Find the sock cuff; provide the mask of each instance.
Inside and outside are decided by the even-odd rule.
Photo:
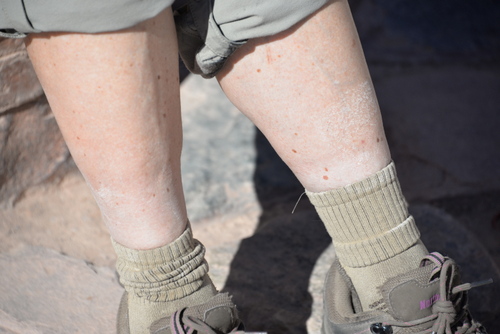
[[[333,189],[325,192],[317,193],[306,192],[311,202],[315,207],[325,226],[335,243],[351,243],[364,240],[382,234],[396,227],[409,217],[407,206],[398,181],[394,163],[392,161],[388,166],[371,176],[361,181],[342,188]]]
[[[381,262],[405,251],[419,240],[420,234],[413,218],[409,213],[397,176],[395,165],[392,161],[388,166],[371,176],[359,182],[341,188],[319,193],[306,192],[317,211],[332,239],[339,259],[342,264],[349,267],[362,267]]]
[[[141,250],[131,249],[124,246],[111,239],[113,247],[119,259],[139,268],[144,268],[168,262],[171,262],[190,253],[196,246],[196,242],[193,238],[192,232],[188,223],[186,230],[175,240],[167,245],[152,249],[146,250]]]
[[[387,166],[371,176],[365,179],[341,188],[338,188],[323,192],[316,193],[305,190],[306,193],[311,203],[317,208],[328,207],[337,203],[356,200],[370,195],[385,188],[398,188],[395,190],[400,190],[395,164],[392,160]]]
[[[420,234],[413,217],[409,216],[405,221],[396,227],[384,233],[368,239],[351,243],[334,242],[335,250],[340,261],[343,266],[354,268],[364,267],[379,263],[395,256],[408,249],[418,242]]]
[[[120,281],[128,292],[149,301],[158,302],[172,301],[189,295],[200,288],[208,271],[208,265],[204,258],[205,248],[200,242],[193,238],[189,225],[181,236],[169,244],[161,247],[149,250],[137,250],[131,249],[112,241],[118,257],[116,268],[120,277]]]

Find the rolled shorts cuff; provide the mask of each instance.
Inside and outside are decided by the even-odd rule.
[[[185,5],[174,12],[177,30],[177,35],[179,43],[179,52],[187,68],[192,72],[207,78],[215,76],[223,67],[229,57],[235,51],[249,40],[255,38],[269,36],[285,31],[325,5],[330,0],[292,0],[270,1],[240,0],[187,0]]]
[[[212,10],[212,5],[209,1],[193,4],[196,0],[184,7],[177,10],[174,14],[177,31],[177,35],[179,47],[179,53],[186,66],[192,73],[199,74],[206,78],[214,77],[222,68],[226,61],[233,52],[246,42],[245,40],[241,41],[232,41],[226,38],[215,21]]]
[[[330,0],[280,0],[268,1],[246,0],[84,0],[78,0],[5,0],[0,2],[0,36],[14,38],[24,38],[28,33],[51,32],[64,32],[97,33],[115,31],[131,27],[155,16],[168,7],[173,5],[180,54],[188,69],[192,72],[208,78],[216,75],[222,69],[230,55],[250,39],[273,35],[288,29],[325,5]]]
[[[13,29],[0,29],[0,37],[11,38],[17,39],[24,38],[28,35],[24,33],[21,33]]]
[[[16,0],[5,0],[0,2],[0,36],[4,37],[13,38],[22,38],[26,36],[26,32],[34,30],[26,15],[24,7],[22,1]]]
[[[30,33],[51,32],[68,32],[95,33],[115,31],[128,28],[155,16],[172,4],[175,0],[108,0],[104,1],[100,0],[46,0],[42,1],[36,0],[5,0],[0,3],[0,31],[2,36],[18,38]]]

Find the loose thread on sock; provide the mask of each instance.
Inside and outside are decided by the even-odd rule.
[[[303,192],[299,197],[291,213],[291,214],[295,214],[294,213],[299,203],[302,198],[306,193],[307,192]]]

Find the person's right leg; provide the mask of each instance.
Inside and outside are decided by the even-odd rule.
[[[127,247],[138,249],[151,249],[173,241],[185,230],[187,218],[180,176],[180,158],[182,137],[177,66],[177,51],[175,34],[169,12],[165,12],[156,18],[124,31],[96,34],[58,33],[30,34],[26,42],[28,52],[72,156],[89,185],[99,205],[105,222],[115,241]]]
[[[204,303],[217,293],[207,275],[208,267],[204,259],[204,247],[193,239],[188,225],[180,172],[180,159],[182,136],[179,95],[177,42],[171,9],[167,9],[156,17],[126,30],[101,34],[56,33],[31,34],[26,43],[28,51],[56,118],[74,159],[90,187],[113,239],[118,256],[117,268],[128,295],[124,302],[125,307],[119,333],[150,333],[149,327],[157,320],[185,307]],[[234,326],[233,319],[229,319],[228,326]]]

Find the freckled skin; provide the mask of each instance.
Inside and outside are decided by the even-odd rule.
[[[174,240],[185,230],[187,218],[180,171],[180,155],[182,143],[179,91],[177,42],[172,12],[168,8],[156,17],[124,31],[98,34],[54,33],[30,34],[26,39],[28,52],[71,153],[90,187],[113,239],[127,247],[137,249],[149,249],[162,246]],[[236,106],[258,126],[305,187],[311,191],[324,191],[358,181],[386,166],[390,159],[376,99],[350,12],[346,1],[335,1],[289,30],[274,36],[251,40],[234,53],[217,77],[223,89]]]
[[[187,220],[180,173],[181,130],[176,39],[171,11],[167,10],[157,17],[132,28],[117,33],[89,34],[30,34],[26,41],[29,54],[74,159],[88,183],[101,210],[104,221],[114,240],[130,248],[147,249],[161,246],[175,239],[184,231]],[[57,64],[58,71],[54,71],[46,62]]]
[[[217,77],[223,89],[232,102],[262,131],[280,156],[288,165],[308,191],[319,192],[340,187],[361,180],[385,167],[390,161],[389,149],[384,140],[377,142],[375,138],[385,138],[379,108],[356,30],[347,3],[343,1],[336,1],[326,6],[307,21],[294,27],[293,32],[285,32],[275,36],[252,40],[240,48],[229,60],[229,64]],[[323,167],[328,166],[328,179],[323,178]],[[287,55],[278,60],[275,55]],[[259,74],[255,68],[263,69]]]

